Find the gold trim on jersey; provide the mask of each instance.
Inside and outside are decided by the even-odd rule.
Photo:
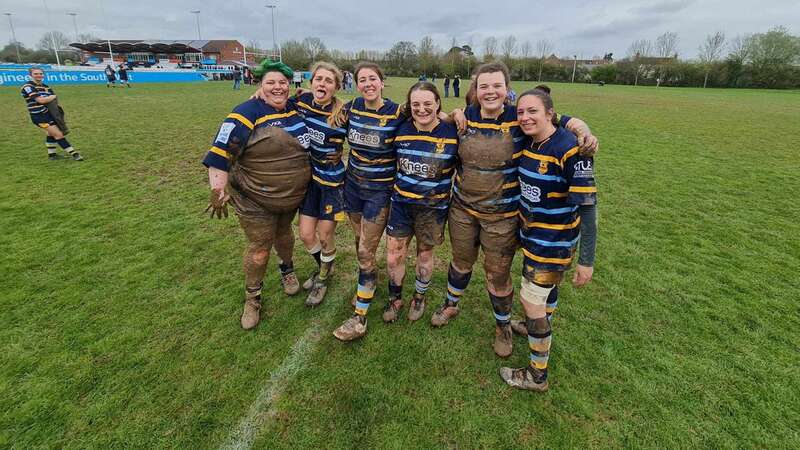
[[[572,257],[566,258],[549,258],[536,255],[524,248],[522,248],[524,255],[533,260],[537,262],[554,264],[569,265],[573,259]]]
[[[510,218],[518,215],[518,211],[516,210],[504,213],[482,213],[462,205],[459,205],[470,214],[476,217],[484,219],[495,219],[499,217],[502,218]]]
[[[226,151],[215,146],[211,146],[210,152],[217,154],[227,159],[230,159],[230,153]]]
[[[396,159],[392,158],[386,159],[379,159],[371,160],[364,157],[351,148],[350,153],[351,155],[356,157],[357,159],[366,163],[373,164],[378,164],[385,163],[396,162]]]
[[[234,119],[238,121],[252,130],[254,128],[254,124],[248,119],[240,114],[236,113],[231,113],[225,118],[229,118]]]
[[[287,118],[296,115],[297,111],[293,110],[286,113],[279,113],[266,115],[261,117],[256,120],[255,125],[259,125],[270,120],[276,119]]]
[[[567,224],[552,224],[541,222],[530,222],[525,218],[521,212],[519,214],[523,222],[523,225],[527,228],[537,228],[553,230],[566,230],[573,229],[580,224],[580,217],[576,218],[576,220],[571,223]]]
[[[562,164],[560,160],[552,156],[538,154],[533,152],[529,150],[524,150],[523,153],[524,156],[540,161],[547,162],[551,162],[557,165],[562,166]]]
[[[393,114],[385,114],[383,115],[369,112],[356,109],[351,107],[350,112],[355,114],[377,119],[381,120],[381,122],[383,127],[387,121],[393,119],[399,118],[400,110],[399,105],[397,111]]]
[[[330,116],[332,112],[326,112],[315,108],[301,101],[297,101],[296,104],[299,106],[314,112],[318,114],[326,116]]]
[[[415,199],[426,199],[424,198],[433,199],[441,199],[445,198],[449,195],[449,191],[441,194],[438,194],[427,197],[419,194],[409,192],[402,190],[395,185],[394,187],[395,191],[404,196]]]
[[[568,193],[566,192],[550,192],[547,194],[547,198],[564,198],[568,197]]]
[[[395,136],[395,142],[412,141],[420,141],[436,143],[451,144],[456,144],[458,143],[457,139],[447,138],[439,138],[431,136],[405,135]]]
[[[580,149],[576,146],[570,149],[562,156],[560,164],[563,167],[567,159],[576,154],[579,150]]]
[[[569,188],[569,192],[578,193],[588,194],[597,192],[597,190],[596,186],[589,186],[585,187],[577,186],[570,186]]]
[[[342,182],[332,182],[323,180],[317,176],[316,175],[312,175],[312,179],[323,185],[327,186],[336,187],[340,186],[344,183]]]
[[[519,121],[514,121],[504,122],[499,124],[489,123],[484,123],[471,121],[467,120],[468,127],[498,130],[503,132],[507,132],[510,128],[515,126],[519,126]]]

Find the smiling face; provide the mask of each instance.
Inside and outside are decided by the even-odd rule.
[[[281,72],[272,71],[267,73],[262,77],[261,90],[265,99],[266,103],[276,109],[280,110],[285,109],[289,94],[289,80]]]
[[[477,99],[482,109],[487,112],[494,112],[502,110],[507,94],[507,87],[504,74],[501,72],[480,73],[476,80],[476,91]]]
[[[525,95],[519,99],[517,109],[517,114],[520,127],[524,134],[532,137],[537,142],[542,140],[552,134],[555,128],[552,122],[554,114],[553,108],[547,109],[542,99],[534,95]]]
[[[43,70],[39,69],[33,69],[35,70],[31,70],[30,75],[33,81],[38,84],[41,84],[44,78],[44,74]]]
[[[356,73],[357,88],[364,99],[368,102],[372,102],[381,98],[381,94],[384,87],[384,83],[377,72],[369,68],[363,68]]]
[[[424,129],[430,129],[434,127],[438,118],[438,112],[440,109],[440,103],[432,91],[420,89],[410,92],[410,104],[412,117],[417,128]]]
[[[321,68],[319,68],[313,74],[311,82],[311,87],[315,101],[321,105],[325,105],[330,102],[339,87],[335,74],[329,70]]]

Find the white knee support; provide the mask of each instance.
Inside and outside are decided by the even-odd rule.
[[[544,307],[550,292],[552,291],[553,287],[543,287],[535,284],[523,278],[521,282],[520,296],[521,301],[533,306],[537,306]]]

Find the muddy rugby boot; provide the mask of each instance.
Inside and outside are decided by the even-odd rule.
[[[526,321],[523,319],[519,320],[511,320],[510,323],[512,329],[515,335],[526,337],[528,336]]]
[[[513,349],[512,334],[511,326],[509,325],[502,326],[496,325],[495,338],[493,345],[494,352],[500,357],[505,358],[511,355]]]
[[[354,314],[333,332],[333,335],[338,339],[346,342],[361,338],[366,334],[367,328],[367,320],[365,316],[361,316]]]
[[[435,327],[441,327],[448,324],[450,320],[454,318],[459,314],[460,310],[456,303],[445,302],[434,312],[431,318],[431,325]]]
[[[300,285],[296,275],[294,271],[291,271],[281,275],[281,284],[285,293],[288,295],[292,296],[298,293],[300,289]]]
[[[255,328],[258,324],[260,320],[260,316],[261,302],[259,297],[251,297],[246,299],[243,312],[240,321],[242,328],[248,330]]]
[[[75,152],[74,151],[71,155],[72,159],[76,161],[84,161],[84,160],[80,154],[81,153]]]
[[[510,386],[520,389],[543,392],[548,389],[547,374],[546,370],[540,370],[527,365],[527,367],[516,369],[505,367],[500,368],[499,373],[502,379]]]
[[[319,271],[316,271],[312,273],[310,277],[303,282],[302,287],[305,290],[309,290],[313,288],[315,280],[319,273]]]
[[[410,304],[408,315],[408,320],[413,322],[419,320],[422,316],[424,312],[425,308],[425,297],[423,294],[415,293]]]
[[[396,297],[389,300],[385,306],[382,316],[384,323],[392,323],[396,321],[399,317],[401,312],[404,305],[404,301],[400,297]]]
[[[325,295],[327,291],[327,287],[326,282],[315,278],[313,285],[305,302],[305,305],[309,307],[315,307],[322,303]]]

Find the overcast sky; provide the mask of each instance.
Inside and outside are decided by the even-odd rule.
[[[537,40],[548,39],[555,44],[555,53],[561,56],[577,55],[585,58],[610,52],[621,58],[633,40],[654,39],[663,32],[672,31],[679,35],[678,53],[685,58],[696,58],[698,45],[710,31],[722,30],[729,37],[747,33],[765,32],[773,26],[784,25],[795,35],[800,34],[800,0],[661,0],[601,1],[465,0],[458,2],[427,0],[320,1],[268,0],[277,5],[276,16],[279,41],[317,35],[329,47],[343,50],[388,49],[396,41],[407,40],[417,43],[424,35],[430,35],[441,48],[448,47],[454,36],[460,45],[469,44],[478,52],[482,52],[484,37],[494,36],[499,39],[513,34],[519,42],[529,40],[534,48]],[[46,0],[51,26],[45,13],[43,0],[0,0],[0,12],[11,12],[18,40],[32,47],[48,29],[56,29],[74,38],[72,19],[65,13],[76,12],[79,32],[112,39],[196,39],[197,33],[194,16],[188,11],[199,9],[201,34],[204,39],[238,39],[244,43],[255,39],[264,47],[272,47],[271,23],[266,1],[242,0],[218,0],[213,2],[185,0]],[[12,38],[7,20],[2,20],[0,42],[7,42]]]

